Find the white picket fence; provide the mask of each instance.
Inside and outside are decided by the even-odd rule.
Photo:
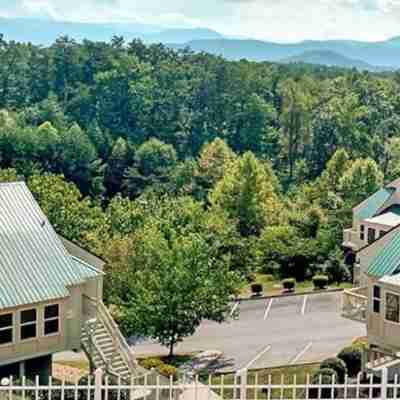
[[[239,375],[210,377],[206,380],[196,377],[185,382],[176,382],[171,378],[167,382],[155,376],[150,383],[148,376],[142,377],[140,382],[132,381],[129,385],[120,381],[112,382],[99,369],[93,377],[83,384],[76,382],[75,384],[51,381],[46,385],[41,385],[38,378],[34,383],[24,380],[16,382],[11,379],[2,379],[0,386],[0,400],[135,400],[140,399],[149,400],[281,400],[336,399],[340,400],[373,399],[389,400],[400,399],[400,380],[398,376],[394,377],[393,381],[389,381],[387,371],[383,370],[381,378],[370,376],[366,379],[359,375],[357,379],[351,379],[346,376],[344,383],[336,383],[333,377],[327,381],[326,377],[321,377],[316,381],[309,376],[300,383],[296,376],[288,377],[282,376],[279,380],[275,377],[243,372]]]

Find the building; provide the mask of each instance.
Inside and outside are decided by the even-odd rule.
[[[27,187],[24,182],[0,183],[0,377],[13,375],[33,377],[39,374],[44,382],[51,374],[52,354],[64,351],[85,351],[93,368],[102,368],[111,374],[124,379],[128,379],[142,372],[123,336],[102,301],[103,288],[104,262],[89,252],[59,236],[54,230]]]
[[[353,210],[353,227],[344,231],[344,247],[355,254],[355,267],[354,280],[355,288],[344,292],[343,298],[342,315],[347,318],[366,324],[368,341],[368,350],[365,355],[365,366],[369,371],[378,372],[387,366],[392,373],[399,372],[400,360],[400,218],[400,195],[399,188],[400,180],[397,180],[367,199]]]

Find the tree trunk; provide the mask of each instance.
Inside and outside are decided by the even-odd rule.
[[[169,345],[169,359],[173,359],[172,358],[174,354],[174,348],[175,342],[173,341],[171,341]]]

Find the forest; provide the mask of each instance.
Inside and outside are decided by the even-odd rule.
[[[193,332],[203,318],[222,320],[230,297],[257,271],[281,278],[292,277],[300,281],[323,271],[334,282],[351,280],[351,271],[346,264],[340,247],[343,227],[351,224],[351,209],[385,183],[400,177],[400,74],[365,72],[300,64],[288,65],[228,60],[204,53],[196,54],[187,49],[175,51],[160,45],[147,46],[138,40],[126,43],[122,37],[114,37],[109,43],[85,41],[78,43],[67,37],[61,37],[48,48],[7,41],[0,35],[0,181],[10,181],[24,179],[58,232],[107,260],[106,302],[115,306],[126,333],[140,332],[157,337],[156,330],[168,331],[167,346]],[[191,314],[176,305],[191,304]],[[158,324],[148,322],[149,314],[159,318]]]

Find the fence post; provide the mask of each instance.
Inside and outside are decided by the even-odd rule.
[[[382,370],[382,374],[381,389],[381,400],[386,400],[387,398],[387,394],[388,378],[388,368],[384,367]]]
[[[248,373],[247,369],[243,369],[239,371],[238,370],[237,374],[240,378],[240,400],[247,400],[247,371]]]
[[[102,390],[103,376],[103,372],[101,368],[98,368],[95,372],[95,387],[94,400],[102,400]]]

